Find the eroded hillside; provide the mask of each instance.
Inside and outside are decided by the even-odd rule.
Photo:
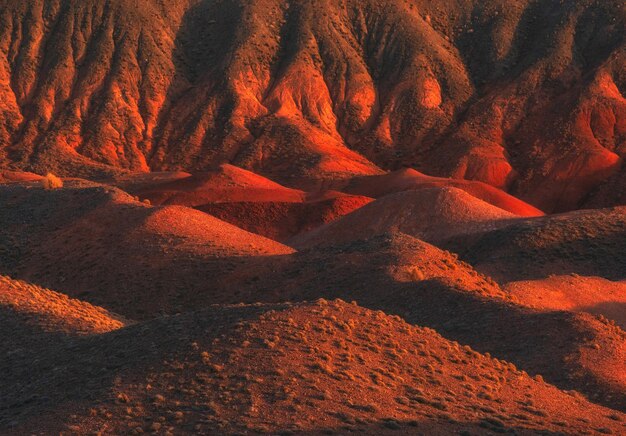
[[[626,10],[622,1],[447,0],[443,1],[319,0],[292,3],[282,0],[106,0],[37,0],[26,2],[2,0],[0,4],[0,153],[1,163],[40,172],[51,170],[66,174],[111,172],[114,168],[138,170],[205,170],[227,161],[292,185],[311,186],[323,180],[358,174],[374,174],[408,165],[430,174],[477,180],[505,189],[547,212],[576,208],[589,201],[604,180],[619,180],[626,143],[626,55],[624,37]],[[620,201],[604,188],[595,204],[606,205]]]

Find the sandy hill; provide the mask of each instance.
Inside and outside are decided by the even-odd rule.
[[[179,294],[213,286],[236,278],[238,270],[245,270],[264,257],[290,254],[293,250],[279,243],[245,231],[199,211],[179,206],[153,207],[140,203],[118,189],[76,181],[61,190],[47,191],[40,188],[9,185],[0,188],[0,198],[5,206],[0,212],[0,241],[0,264],[2,271],[34,283],[57,289],[134,318],[157,313],[160,307],[171,307]]]
[[[507,283],[504,287],[507,293],[513,296],[520,302],[531,307],[547,310],[583,311],[603,316],[616,322],[622,329],[626,330],[626,281],[613,281],[598,277],[584,277],[577,274],[553,276],[543,279],[529,280]]]
[[[276,273],[258,277],[252,287],[262,290],[266,295],[295,301],[320,297],[355,300],[364,306],[400,316],[408,322],[433,328],[446,337],[514,363],[532,374],[540,374],[552,383],[564,389],[577,389],[597,401],[621,409],[626,407],[625,386],[626,334],[607,320],[600,320],[590,315],[561,312],[547,312],[526,307],[505,292],[493,280],[479,274],[469,265],[458,260],[454,255],[406,235],[391,234],[323,247],[295,254],[284,259],[282,265],[276,265]]]
[[[338,239],[300,253],[278,243],[231,226],[201,212],[182,207],[154,207],[138,202],[118,189],[71,180],[64,189],[48,191],[33,186],[7,185],[0,188],[1,201],[8,207],[1,209],[2,272],[66,293],[133,319],[151,319],[220,304],[314,300],[320,297],[355,300],[366,307],[402,317],[411,324],[433,328],[446,337],[513,363],[532,375],[540,375],[561,389],[577,389],[595,402],[622,410],[626,409],[625,333],[610,323],[587,314],[547,312],[522,306],[492,281],[452,255],[411,236],[396,232],[366,233],[344,241]],[[428,193],[428,189],[395,194],[399,196]],[[536,218],[527,222],[541,222],[549,218]],[[457,192],[439,189],[432,192]]]
[[[309,434],[354,431],[371,434],[426,432],[432,434],[503,432],[530,434],[542,431],[576,433],[595,432],[620,434],[624,429],[625,415],[587,402],[578,395],[565,393],[516,369],[513,365],[486,356],[443,338],[430,329],[411,326],[396,318],[338,301],[307,304],[271,306],[218,307],[193,314],[164,318],[43,351],[38,360],[24,360],[21,367],[0,381],[4,394],[0,400],[0,426],[6,431],[20,432],[61,431],[84,434],[101,431],[116,433],[144,432],[189,434],[208,433],[276,433],[288,431]],[[10,412],[19,403],[21,414]],[[58,368],[52,373],[42,370],[47,367]]]
[[[218,169],[203,173],[196,173],[187,177],[176,178],[168,182],[164,182],[158,179],[152,184],[144,182],[140,184],[123,181],[121,187],[134,195],[150,200],[153,205],[179,205],[194,207],[215,202],[261,202],[265,201],[288,202],[302,202],[307,197],[304,192],[288,188],[252,172],[230,165],[221,165]],[[138,175],[138,179],[146,179],[148,176]]]
[[[179,205],[196,208],[222,220],[254,233],[279,241],[284,241],[300,233],[311,230],[349,213],[371,201],[368,197],[350,195],[335,191],[327,190],[309,192],[288,188],[252,172],[227,164],[209,172],[190,174],[180,172],[136,173],[119,176],[102,181],[112,184],[153,205]]]
[[[94,178],[96,182],[114,186],[134,195],[144,190],[154,190],[162,185],[166,186],[175,182],[190,178],[192,174],[182,171],[155,171],[151,172],[128,172],[113,174],[99,178]]]
[[[411,166],[430,174],[481,181],[507,190],[547,212],[576,208],[603,181],[622,174],[626,125],[624,26],[626,18],[622,0],[537,1],[471,0],[366,0],[289,2],[285,0],[176,1],[128,0],[38,0],[23,2],[1,1],[0,110],[0,162],[31,170],[99,174],[122,169],[204,171],[227,161],[279,180],[307,184]]]
[[[460,189],[488,203],[519,216],[541,216],[544,212],[512,196],[501,190],[482,182],[429,176],[410,168],[405,168],[382,175],[362,176],[348,180],[335,182],[334,186],[343,192],[377,198],[393,193],[409,190],[437,187],[452,187]]]
[[[24,362],[37,362],[49,352],[54,352],[60,348],[71,347],[75,340],[116,330],[129,324],[128,321],[103,309],[78,300],[72,299],[62,294],[4,276],[0,276],[0,356],[0,368],[3,397],[8,398],[7,388],[11,379],[21,378],[23,386],[12,386],[20,391],[12,394],[21,395],[23,402],[13,403],[1,400],[0,413],[0,433],[9,434],[6,420],[23,413],[30,403],[38,401],[28,393],[29,365]],[[43,377],[57,369],[53,366],[41,368]],[[42,393],[42,399],[47,394]]]
[[[307,253],[302,256],[293,256],[293,249],[230,225],[199,211],[176,206],[152,207],[136,201],[120,190],[82,182],[73,182],[64,189],[51,191],[31,187],[9,186],[0,189],[0,196],[7,206],[1,212],[3,252],[0,258],[3,271],[17,277],[58,289],[134,319],[157,316],[161,311],[171,314],[209,304],[247,302],[275,302],[316,298],[316,294],[337,285],[339,290],[356,289],[361,282],[367,283],[369,272],[358,276],[361,267],[385,280],[404,281],[441,275],[450,268],[451,280],[466,280],[468,289],[500,296],[504,295],[498,287],[492,288],[470,268],[464,273],[452,271],[455,258],[411,238],[378,239],[366,244],[357,244],[344,257],[341,249]],[[315,275],[321,268],[329,274],[319,274],[329,282],[322,284]],[[425,259],[438,258],[432,262]]]
[[[546,278],[551,275],[574,273],[584,276],[597,276],[613,280],[621,280],[626,278],[626,259],[623,255],[626,249],[626,215],[623,206],[610,209],[586,210],[557,215],[521,220],[509,226],[477,235],[459,238],[447,244],[448,248],[460,254],[462,258],[472,264],[479,270],[501,282],[505,282]]]
[[[96,307],[84,302],[70,298],[62,294],[4,276],[0,276],[0,315],[3,339],[0,345],[2,352],[8,355],[18,350],[23,350],[33,345],[32,339],[42,339],[46,336],[78,336],[103,333],[121,328],[127,323],[124,319],[103,309]]]
[[[599,402],[622,409],[624,400],[620,366],[625,361],[623,337],[595,319],[565,314],[546,314],[518,307],[497,285],[448,253],[409,236],[398,234],[389,236],[366,233],[366,240],[333,241],[327,248],[298,253],[285,246],[229,225],[198,211],[181,207],[153,207],[137,202],[122,191],[82,182],[71,182],[77,185],[53,191],[11,185],[0,190],[7,208],[2,210],[4,247],[3,270],[17,277],[55,288],[133,319],[155,318],[162,313],[174,314],[218,303],[299,301],[321,297],[352,299],[368,307],[403,316],[409,322],[434,328],[451,338],[512,362],[533,374],[542,374],[549,381],[567,389],[577,388]],[[404,195],[428,192],[423,190],[397,194]],[[601,344],[600,348],[590,348],[593,343]],[[545,336],[543,332],[559,332]]]
[[[460,189],[447,187],[405,191],[389,195],[377,200],[334,222],[294,238],[288,244],[298,248],[308,248],[320,245],[344,241],[363,239],[369,236],[385,233],[396,230],[429,242],[440,242],[465,233],[472,233],[489,229],[494,229],[507,224],[517,216],[484,202]]]

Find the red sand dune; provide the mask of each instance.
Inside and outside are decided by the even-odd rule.
[[[397,230],[430,242],[444,241],[461,234],[478,232],[498,228],[514,220],[517,216],[489,204],[459,189],[446,187],[405,191],[383,197],[334,222],[294,238],[288,244],[300,249],[338,242],[363,239],[369,236]]]
[[[124,318],[100,308],[56,292],[4,276],[0,276],[0,357],[0,371],[2,375],[0,384],[7,383],[16,374],[24,370],[23,360],[35,361],[41,358],[40,349],[65,344],[73,339],[105,333],[121,328],[129,324]],[[4,402],[0,415],[0,433],[7,434],[7,419],[19,406],[14,404],[11,408],[5,409],[8,403]],[[7,398],[8,392],[3,385],[1,397]],[[50,367],[43,374],[50,374]],[[22,388],[27,388],[25,383]]]
[[[267,301],[308,301],[320,297],[355,300],[370,307],[380,308],[387,303],[395,307],[418,302],[411,293],[425,298],[431,293],[425,291],[431,286],[443,294],[448,293],[467,295],[471,298],[486,298],[498,304],[515,303],[514,299],[502,290],[499,285],[489,278],[478,273],[470,265],[460,261],[454,253],[447,252],[413,237],[397,232],[380,235],[371,235],[364,239],[324,245],[283,257],[273,263],[272,272],[260,275],[251,285],[255,289],[268,290],[266,294],[257,294],[256,298],[275,298]]]
[[[6,326],[7,321],[22,324],[21,330],[25,326],[36,329],[42,333],[61,334],[70,336],[105,333],[122,327],[127,323],[124,319],[105,310],[81,301],[70,298],[63,294],[49,290],[21,281],[11,279],[5,276],[0,276],[0,309]],[[16,346],[24,345],[15,339],[24,332],[3,330],[2,348],[6,350],[11,346],[7,341]]]
[[[5,186],[0,191],[7,208],[2,209],[0,236],[10,244],[3,246],[2,270],[37,283],[56,288],[132,318],[150,318],[192,310],[214,303],[301,301],[326,296],[357,300],[368,307],[403,316],[409,322],[435,328],[448,336],[482,351],[513,362],[530,373],[539,374],[564,389],[578,389],[598,402],[622,409],[625,405],[621,365],[625,362],[623,334],[589,316],[543,313],[519,307],[494,283],[440,250],[405,235],[373,237],[367,232],[365,241],[351,240],[342,245],[338,241],[305,253],[295,253],[285,246],[225,224],[218,230],[215,219],[200,212],[180,207],[155,208],[136,202],[119,190],[77,181],[60,190],[46,191],[38,187]],[[423,195],[427,189],[393,195]],[[461,198],[472,197],[472,204],[478,200],[459,190]]]
[[[168,171],[164,172],[128,172],[120,174],[115,174],[107,177],[93,178],[101,183],[115,186],[129,193],[135,193],[144,190],[150,190],[158,188],[161,185],[166,185],[192,177],[192,174],[182,171]]]
[[[622,329],[626,330],[626,282],[617,282],[598,277],[585,277],[575,274],[570,275],[553,276],[540,280],[532,280],[513,282],[504,285],[505,290],[523,304],[543,310],[554,310],[583,311],[603,316],[616,322]]]
[[[194,207],[213,202],[261,202],[265,201],[280,202],[302,202],[305,198],[304,192],[288,188],[249,171],[230,165],[222,165],[217,170],[205,173],[198,173],[185,177],[181,177],[169,182],[156,181],[152,184],[144,183],[137,187],[125,182],[121,187],[127,189],[132,194],[151,201],[154,205],[179,205]]]
[[[469,265],[459,261],[452,255],[409,236],[394,234],[320,247],[289,256],[277,273],[259,277],[255,284],[258,289],[277,289],[276,296],[295,301],[324,297],[358,301],[361,305],[403,317],[408,322],[433,328],[445,336],[511,362],[533,374],[539,374],[563,389],[575,389],[606,405],[624,410],[626,406],[624,391],[626,384],[626,334],[613,325],[589,315],[532,310],[519,304],[490,279],[479,274]]]
[[[452,187],[460,189],[488,203],[519,216],[541,216],[544,212],[490,185],[481,182],[428,176],[413,169],[406,168],[382,175],[357,177],[347,181],[336,183],[335,188],[347,193],[378,198],[393,193],[409,190],[437,187]]]
[[[2,270],[22,279],[53,288],[134,317],[141,317],[178,304],[176,297],[183,293],[227,283],[237,278],[237,270],[245,273],[264,258],[292,253],[292,249],[272,240],[250,233],[196,210],[178,206],[152,207],[136,201],[118,189],[81,182],[70,182],[65,188],[53,191],[9,185],[0,188],[0,199],[7,206],[0,211],[0,219],[3,224],[0,233],[7,243],[0,248]]]
[[[0,398],[0,422],[16,432],[110,432],[118,434],[140,431],[194,433],[278,433],[286,431],[308,434],[347,431],[374,434],[425,432],[431,434],[507,432],[530,434],[542,431],[577,433],[596,431],[619,434],[624,428],[625,415],[590,403],[577,394],[566,393],[520,371],[510,364],[481,354],[445,339],[432,330],[408,325],[399,319],[344,303],[320,301],[314,304],[267,306],[218,307],[192,314],[152,321],[84,341],[39,349],[39,359],[32,360],[16,355],[11,377],[0,380],[2,391],[8,393]],[[20,416],[11,416],[8,407],[29,400],[29,405]],[[47,366],[60,368],[51,374],[41,370]]]
[[[244,229],[275,240],[284,241],[295,235],[332,221],[370,202],[369,198],[349,195],[334,191],[328,191],[307,193],[285,187],[253,173],[231,165],[223,165],[213,172],[190,175],[183,173],[159,173],[152,175],[138,175],[118,177],[113,181],[116,185],[141,199],[148,199],[152,205],[182,205],[195,208]]]
[[[153,207],[137,201],[122,191],[101,185],[77,182],[65,188],[49,192],[39,188],[6,187],[2,192],[8,207],[4,210],[7,225],[14,226],[14,234],[18,236],[25,226],[36,231],[31,242],[54,244],[55,240],[66,237],[69,251],[75,247],[68,246],[71,241],[90,243],[98,241],[97,231],[107,231],[117,234],[115,241],[102,241],[107,243],[124,242],[129,249],[146,250],[154,247],[140,245],[142,241],[159,242],[169,242],[167,249],[193,252],[197,254],[218,254],[228,256],[247,256],[290,253],[292,250],[276,242],[244,231],[193,209],[179,206]],[[29,208],[32,219],[25,223],[19,221],[21,208]]]

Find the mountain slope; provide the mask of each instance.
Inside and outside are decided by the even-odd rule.
[[[207,170],[227,161],[284,182],[311,185],[325,179],[372,174],[407,164],[432,175],[479,180],[507,190],[547,212],[579,207],[603,180],[620,173],[626,146],[625,8],[622,1],[447,0],[434,3],[426,0],[396,1],[368,0],[288,2],[284,0],[179,0],[170,2],[142,0],[61,0],[20,2],[1,0],[0,9],[0,157],[3,164],[44,172],[51,169],[67,174],[109,172],[114,168]]]

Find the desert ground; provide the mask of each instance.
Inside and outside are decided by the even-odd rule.
[[[52,187],[46,177],[5,171],[0,189],[0,303],[2,330],[0,433],[7,434],[457,434],[623,434],[626,430],[626,207],[547,214],[509,195],[451,179],[423,180],[408,187],[397,183],[397,173],[343,183],[351,189],[309,192],[287,187],[230,164],[202,173],[132,173],[100,182],[68,177]],[[370,185],[380,192],[362,192]]]
[[[0,0],[0,435],[460,435],[625,435],[626,423],[626,6],[622,0]]]

